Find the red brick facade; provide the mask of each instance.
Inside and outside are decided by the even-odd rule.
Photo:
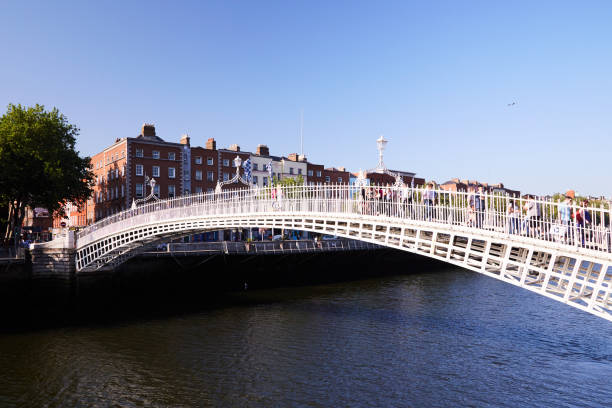
[[[308,162],[307,165],[307,180],[308,184],[312,184],[313,185],[325,183],[324,166],[322,165],[315,164]]]
[[[215,150],[198,147],[191,147],[191,193],[212,192],[216,186],[218,178],[218,152]]]
[[[379,173],[373,172],[367,174],[367,177],[370,181],[370,185],[393,185],[395,182],[395,177],[385,173]],[[414,178],[414,186],[416,187],[425,185],[425,180],[423,178],[419,178],[412,176],[402,176],[402,180],[406,185],[411,186]]]
[[[92,168],[95,179],[92,198],[86,204],[79,207],[70,205],[67,225],[80,227],[87,225],[131,207],[134,200],[139,200],[152,193],[145,177],[156,179],[155,193],[161,199],[179,196],[185,194],[213,192],[218,183],[234,178],[236,171],[234,160],[238,155],[244,162],[253,155],[249,152],[242,152],[236,144],[227,149],[217,149],[215,140],[211,138],[206,141],[204,147],[190,145],[190,139],[186,134],[182,137],[180,143],[168,142],[157,136],[153,125],[144,124],[138,137],[117,138],[114,144],[92,157]],[[306,163],[306,171],[305,178],[309,184],[350,184],[350,173],[343,168],[325,168],[321,165],[311,163],[296,154],[290,154],[287,163]],[[394,178],[384,174],[373,173],[368,175],[372,184],[394,183]],[[259,163],[260,168],[256,170],[262,178],[268,176],[263,164]],[[270,155],[268,148],[261,144],[258,148],[258,154]],[[286,174],[303,174],[303,167],[295,172],[290,171]],[[415,179],[415,185],[423,185],[424,179]],[[58,219],[55,224],[59,227],[64,220]],[[412,178],[404,178],[405,183],[410,184]],[[240,174],[244,176],[244,168],[240,167]],[[234,184],[225,188],[238,187]]]
[[[332,168],[327,168],[323,170],[324,183],[329,184],[348,184],[350,177],[350,173],[342,169]]]

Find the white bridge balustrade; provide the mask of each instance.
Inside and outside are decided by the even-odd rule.
[[[77,236],[77,272],[93,271],[103,267],[113,267],[167,238],[214,230],[237,228],[268,228],[302,230],[348,238],[399,249],[445,261],[521,287],[612,321],[612,258],[610,234],[611,208],[586,207],[591,221],[583,225],[567,219],[561,220],[560,213],[569,214],[564,204],[544,200],[511,198],[507,196],[417,189],[400,186],[391,187],[335,185],[318,185],[263,188],[250,188],[206,194],[198,194],[154,202],[113,215],[80,231]],[[512,212],[507,211],[511,204],[520,210]],[[573,205],[570,211],[574,215],[580,208]]]

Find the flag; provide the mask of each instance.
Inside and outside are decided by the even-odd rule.
[[[267,170],[269,174],[270,184],[272,181],[272,174],[273,176],[272,167],[272,161],[270,161],[266,166],[266,170]]]
[[[250,158],[248,158],[245,162],[244,160],[243,166],[245,170],[245,177],[248,182],[251,183],[252,179],[251,164]]]

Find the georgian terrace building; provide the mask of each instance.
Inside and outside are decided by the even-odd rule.
[[[252,170],[253,185],[254,184],[262,188],[271,184],[270,176],[270,172],[267,167],[270,163],[272,167],[272,178],[276,180],[291,178],[295,179],[301,176],[306,184],[308,181],[307,170],[308,164],[305,157],[294,153],[289,154],[288,157],[270,155],[268,146],[261,144],[257,146],[255,153],[250,155]]]
[[[216,140],[210,137],[203,146],[191,146],[191,138],[186,135],[182,136],[179,143],[166,141],[157,135],[154,124],[144,124],[136,137],[117,138],[113,144],[91,158],[94,177],[93,196],[82,206],[69,205],[68,220],[61,219],[55,220],[54,225],[58,228],[62,223],[69,227],[81,227],[95,222],[116,213],[130,208],[133,202],[144,198],[153,193],[159,198],[164,199],[192,193],[213,193],[218,182],[231,180],[236,172],[234,157],[239,156],[243,162],[250,158],[252,171],[253,183],[261,187],[270,185],[269,174],[266,165],[272,161],[272,174],[275,179],[302,177],[307,184],[349,182],[349,173],[342,168],[326,168],[322,165],[309,163],[305,157],[292,153],[287,157],[270,155],[268,147],[259,144],[255,153],[241,151],[238,145],[217,149]],[[155,188],[152,193],[148,182],[152,177],[156,180]],[[239,168],[240,174],[244,176],[244,168]]]

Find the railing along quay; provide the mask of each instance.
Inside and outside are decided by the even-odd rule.
[[[143,253],[143,255],[156,256],[168,256],[178,254],[186,256],[205,253],[246,254],[246,255],[263,254],[312,253],[321,252],[350,251],[376,249],[380,249],[382,247],[372,243],[341,239],[335,240],[322,240],[318,241],[308,240],[289,240],[267,241],[237,242],[226,241],[220,242],[174,243],[165,244],[162,249],[148,251]]]

